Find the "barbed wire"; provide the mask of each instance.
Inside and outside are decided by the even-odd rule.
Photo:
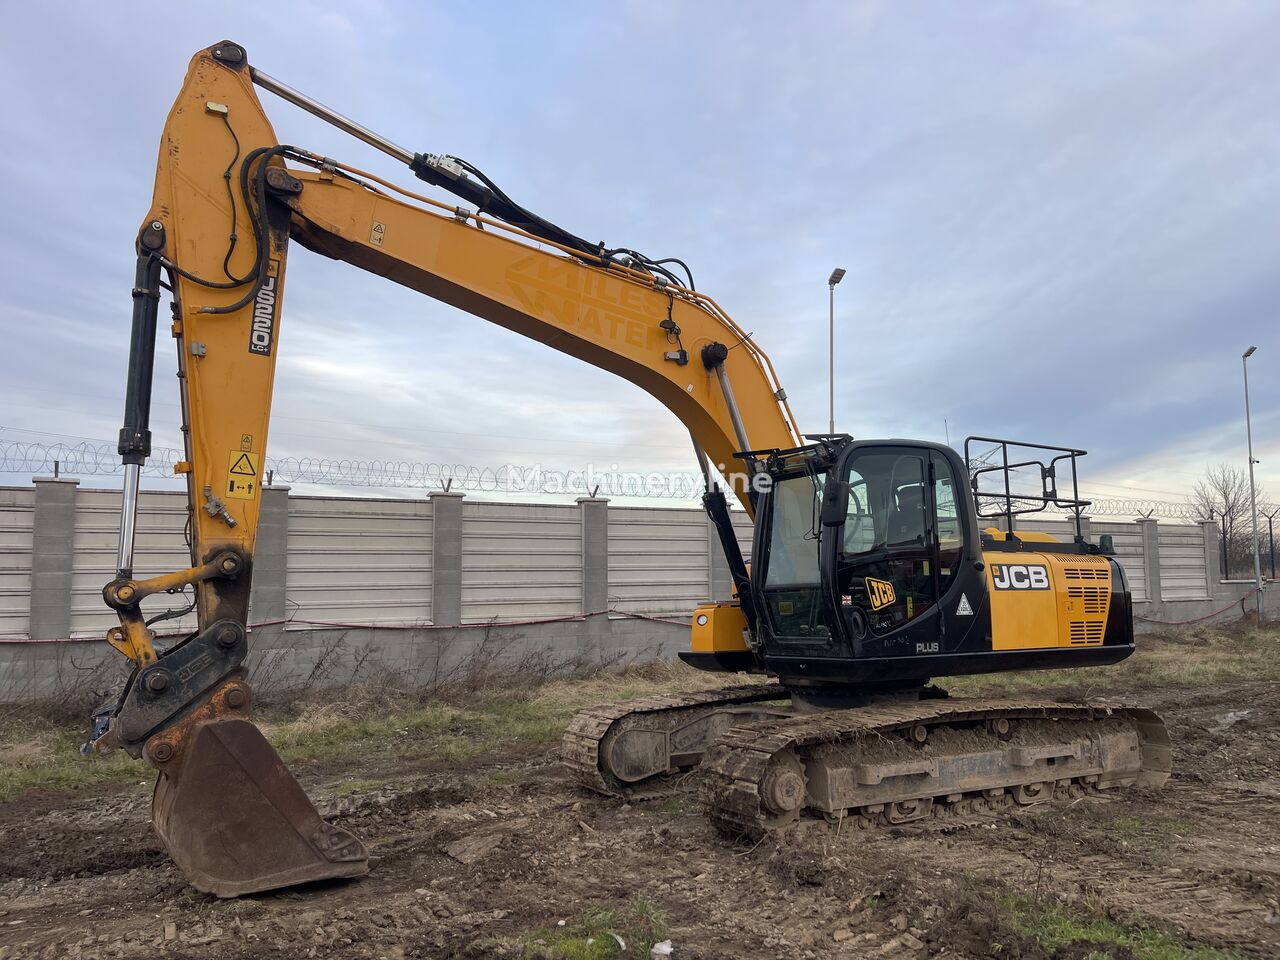
[[[274,482],[391,489],[455,489],[471,492],[652,498],[694,500],[701,496],[705,484],[700,474],[662,471],[642,472],[559,469],[511,463],[490,467],[456,463],[310,457],[266,457],[265,470]],[[57,473],[80,476],[115,476],[123,472],[116,446],[105,441],[59,442],[0,440],[0,473],[43,475]],[[143,475],[172,478],[175,465],[184,458],[179,450],[155,447],[143,469]]]
[[[118,475],[122,473],[121,457],[113,444],[83,441],[79,443],[0,440],[0,472],[13,473],[49,474],[56,471],[74,475]],[[183,457],[178,451],[165,448],[156,448],[142,470],[145,475],[172,477],[174,465]]]
[[[264,468],[274,482],[340,487],[434,490],[446,489],[479,493],[591,496],[696,501],[704,490],[701,474],[664,471],[641,472],[558,469],[510,463],[492,467],[455,463],[349,458],[295,457],[267,457]],[[118,476],[123,469],[114,444],[104,441],[58,442],[0,439],[0,473],[37,475]],[[1206,519],[1192,503],[1154,500],[1148,498],[1094,498],[1085,512],[1087,516],[1134,519],[1147,516],[1192,522]],[[184,458],[180,450],[156,447],[142,470],[146,476],[173,478],[174,466]],[[1276,515],[1275,504],[1259,504],[1260,516]],[[1048,515],[1063,516],[1065,511],[1048,510]]]

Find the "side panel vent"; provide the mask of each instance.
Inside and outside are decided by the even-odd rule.
[[[1070,585],[1068,589],[1068,598],[1081,600],[1081,609],[1083,613],[1104,615],[1108,612],[1109,587]]]
[[[1066,580],[1073,581],[1110,580],[1110,571],[1106,566],[1083,567],[1064,567],[1064,576]]]
[[[1093,646],[1102,644],[1105,624],[1097,621],[1071,621],[1069,625],[1069,641],[1072,646]]]

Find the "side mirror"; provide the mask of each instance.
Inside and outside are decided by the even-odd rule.
[[[845,521],[848,509],[849,485],[847,481],[828,479],[824,485],[823,500],[821,511],[821,524],[825,527],[835,527],[840,525]]]

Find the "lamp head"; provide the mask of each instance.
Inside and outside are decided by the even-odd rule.
[[[1251,346],[1242,354],[1242,359],[1247,359],[1257,350],[1256,346]]]
[[[835,268],[832,273],[828,281],[829,286],[833,287],[839,283],[846,274],[846,270],[842,268]]]

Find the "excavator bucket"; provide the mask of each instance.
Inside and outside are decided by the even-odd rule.
[[[363,843],[350,832],[325,822],[257,726],[243,719],[219,719],[194,724],[179,754],[162,764],[152,803],[154,827],[174,861],[197,889],[227,898],[318,880],[360,876],[368,872],[368,853]]]

